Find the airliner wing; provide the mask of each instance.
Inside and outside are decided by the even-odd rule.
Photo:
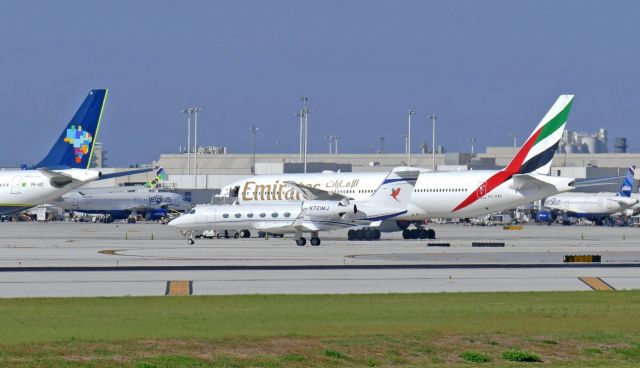
[[[638,199],[626,197],[608,197],[607,200],[615,202],[622,206],[625,206],[630,207],[638,203]]]
[[[39,168],[38,171],[48,178],[53,186],[57,188],[61,188],[75,181],[77,182],[77,179],[75,179],[69,175],[62,173],[53,171],[49,169],[45,168]]]
[[[305,185],[296,183],[291,181],[288,181],[284,183],[289,186],[302,193],[304,197],[308,200],[334,200],[339,201],[343,199],[352,199],[352,198],[336,193],[332,193],[321,189],[315,188]]]
[[[550,187],[555,188],[555,185],[544,180],[545,178],[542,176],[534,174],[518,174],[513,176],[513,182],[512,187],[518,191],[541,190],[546,187]]]

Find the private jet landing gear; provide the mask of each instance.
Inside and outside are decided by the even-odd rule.
[[[420,227],[416,229],[404,229],[402,235],[405,240],[411,239],[436,239],[436,232],[432,229],[427,229]]]
[[[300,238],[295,240],[297,245],[300,246],[305,246],[306,244],[306,239],[304,237],[300,237]]]
[[[248,238],[252,235],[251,234],[248,230],[241,230],[239,234],[240,237],[244,238]]]
[[[314,246],[319,246],[321,242],[318,236],[318,234],[319,233],[315,232],[313,234],[312,232],[312,237],[310,240],[311,245]]]
[[[187,242],[189,245],[193,245],[195,243],[194,236],[194,232],[192,231],[190,231],[189,234],[187,241]]]

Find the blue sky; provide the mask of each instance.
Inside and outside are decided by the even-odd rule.
[[[296,111],[300,108],[299,96],[307,95],[314,111],[310,118],[310,152],[327,152],[326,135],[339,134],[341,152],[366,152],[385,135],[387,151],[402,152],[408,107],[415,109],[413,146],[416,152],[421,141],[431,142],[430,112],[439,115],[438,141],[450,151],[469,151],[468,137],[475,137],[479,148],[489,145],[509,145],[511,131],[527,136],[559,94],[572,93],[577,95],[568,128],[587,132],[606,126],[611,137],[627,136],[632,150],[638,150],[640,78],[640,50],[637,46],[639,2],[553,1],[288,1],[0,1],[0,119],[3,128],[0,167],[36,162],[45,154],[90,88],[110,88],[100,139],[104,143],[112,166],[149,162],[165,152],[173,152],[186,143],[186,122],[181,110],[187,105],[201,105],[199,142],[205,145],[227,145],[231,153],[250,151],[250,125],[258,126],[257,152],[295,152],[298,146]]]

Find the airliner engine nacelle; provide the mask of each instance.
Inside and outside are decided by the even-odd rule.
[[[356,205],[344,200],[340,202],[332,201],[306,201],[303,206],[303,210],[307,216],[319,218],[338,218],[345,219],[353,214],[357,213],[357,209]]]

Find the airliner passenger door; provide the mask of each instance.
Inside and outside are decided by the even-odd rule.
[[[20,184],[22,176],[21,175],[17,175],[13,177],[11,184],[11,194],[20,194]]]

